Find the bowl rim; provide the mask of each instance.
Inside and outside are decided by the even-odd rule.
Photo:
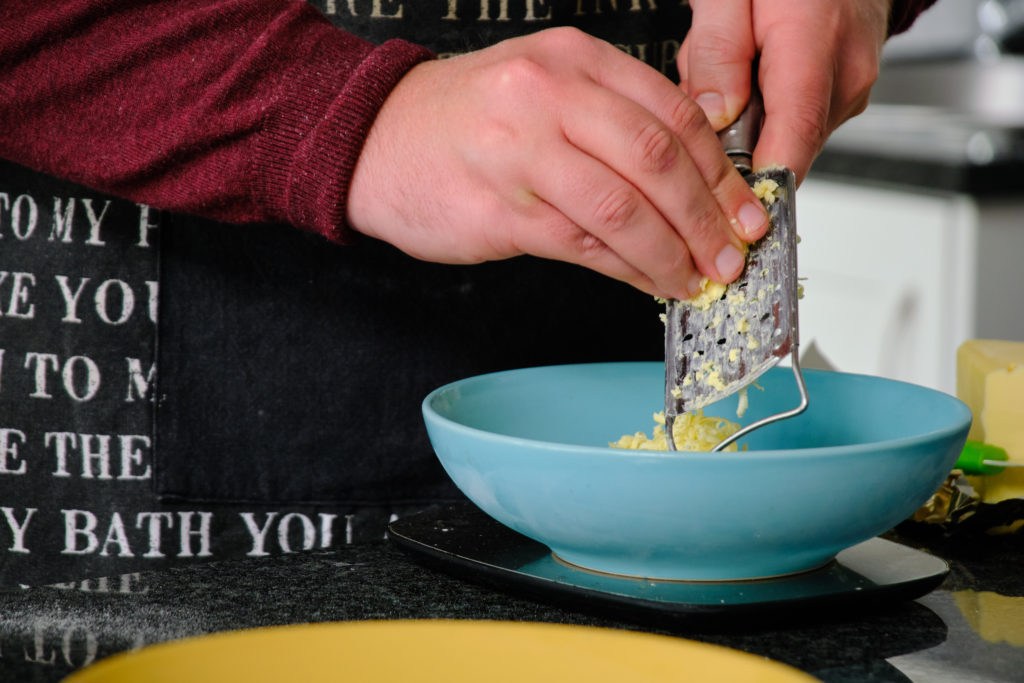
[[[715,452],[707,451],[669,451],[630,449],[540,440],[497,433],[469,426],[442,415],[433,408],[432,403],[439,395],[469,381],[480,381],[497,376],[555,368],[598,366],[659,365],[659,361],[612,361],[608,362],[574,363],[523,367],[484,373],[459,379],[440,386],[428,393],[421,403],[422,415],[428,427],[431,420],[446,424],[449,429],[480,439],[509,445],[518,444],[538,449],[565,452],[593,457],[620,457],[625,454],[662,460],[688,460],[726,462],[737,460],[768,460],[784,458],[837,457],[874,452],[887,448],[901,448],[918,443],[945,438],[970,427],[973,418],[969,407],[956,396],[928,387],[901,380],[867,374],[825,370],[803,369],[804,374],[835,374],[906,385],[935,394],[950,401],[961,413],[961,419],[953,421],[950,426],[914,435],[866,443],[793,449],[775,449]]]

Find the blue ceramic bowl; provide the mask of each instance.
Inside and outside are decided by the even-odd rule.
[[[561,560],[593,570],[640,577],[688,580],[738,580],[808,571],[826,564],[840,551],[890,529],[920,507],[940,485],[959,457],[971,420],[970,409],[952,396],[919,386],[876,377],[805,370],[811,405],[803,415],[759,429],[742,441],[750,450],[732,453],[674,453],[619,450],[606,445],[624,434],[652,430],[652,414],[662,408],[664,375],[661,363],[611,363],[530,368],[468,378],[434,390],[422,403],[430,441],[449,476],[474,503],[501,523],[548,546]],[[743,420],[736,420],[736,395],[704,410],[743,424],[796,405],[799,399],[790,369],[777,368],[765,374],[750,391],[750,407]]]

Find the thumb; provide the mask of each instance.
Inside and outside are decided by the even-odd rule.
[[[756,53],[753,33],[750,1],[691,0],[693,15],[691,28],[680,50],[677,63],[682,87],[686,93],[698,103],[715,129],[720,130],[735,120],[745,105],[749,96],[751,66]]]

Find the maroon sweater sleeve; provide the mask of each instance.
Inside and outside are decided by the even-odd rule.
[[[925,10],[932,6],[938,0],[894,0],[890,11],[889,32],[890,36],[904,32],[909,29],[920,14]]]
[[[411,67],[433,55],[425,49],[396,39],[377,46],[337,29],[303,0],[64,0],[58,2],[7,0],[0,4],[0,156],[20,164],[142,203],[231,222],[283,221],[344,242],[345,202],[353,168],[371,123],[390,90]]]

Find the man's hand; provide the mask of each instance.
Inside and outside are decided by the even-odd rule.
[[[452,263],[472,263],[529,254],[580,264],[658,296],[684,298],[695,294],[702,274],[722,283],[735,279],[743,269],[743,244],[763,235],[768,219],[759,201],[731,165],[703,111],[675,85],[654,70],[606,43],[572,29],[551,29],[452,59],[420,64],[407,74],[387,99],[370,132],[353,177],[348,204],[348,221],[355,230],[388,242],[419,259]]]
[[[755,169],[775,164],[790,167],[801,181],[829,135],[841,123],[864,110],[877,75],[881,49],[886,38],[890,0],[691,0],[693,24],[679,54],[678,65],[683,89],[702,106],[715,129],[721,129],[733,121],[745,105],[748,96],[753,58],[760,53],[759,80],[765,103],[765,125],[754,156]]]

